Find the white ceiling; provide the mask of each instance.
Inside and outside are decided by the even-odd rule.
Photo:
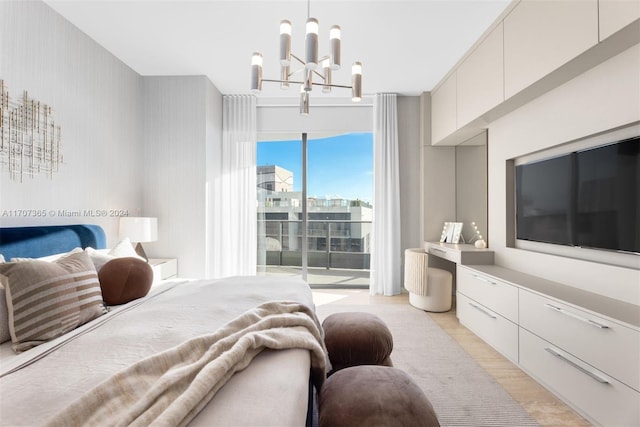
[[[293,22],[292,53],[303,57],[304,26],[307,16],[307,1],[224,0],[179,1],[155,0],[121,1],[111,0],[44,0],[55,10],[141,75],[206,75],[223,94],[249,93],[250,80],[250,58],[255,50],[264,54],[263,77],[277,79],[278,75],[279,20],[288,19]],[[434,87],[505,9],[511,0],[349,0],[311,0],[310,5],[311,16],[320,22],[319,47],[320,57],[328,53],[328,30],[331,25],[340,25],[342,29],[342,69],[333,73],[334,84],[350,84],[350,64],[355,61],[363,61],[363,90],[365,94],[392,92],[404,95],[417,95]],[[296,87],[282,92],[277,83],[264,83],[262,97],[296,96]],[[332,97],[350,97],[349,90],[335,88]]]

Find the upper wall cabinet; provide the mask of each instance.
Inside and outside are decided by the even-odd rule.
[[[599,21],[600,41],[605,39],[640,17],[640,1],[636,0],[599,0]]]
[[[501,22],[464,61],[457,70],[457,122],[459,128],[470,122],[504,101],[503,48],[503,25]]]
[[[511,97],[591,47],[598,43],[598,0],[583,0],[525,1],[520,2],[504,20],[504,34],[505,98]]]
[[[431,107],[432,115],[432,141],[439,141],[457,130],[457,126],[456,73],[453,73],[438,89],[432,93]]]
[[[483,132],[490,123],[601,62],[640,42],[640,33],[636,30],[640,22],[640,0],[514,0],[493,27],[474,47],[431,95],[431,141],[424,141],[424,145],[459,145]]]

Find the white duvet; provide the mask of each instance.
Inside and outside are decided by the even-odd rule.
[[[179,283],[157,291],[152,295],[116,309],[75,333],[18,355],[0,352],[0,425],[41,425],[84,393],[140,359],[175,346],[193,337],[210,333],[247,310],[269,300],[290,300],[313,306],[310,289],[303,280],[278,277],[234,277],[220,280],[204,280]],[[243,371],[235,375],[190,425],[252,426],[301,426],[305,424],[309,380],[310,356],[307,350],[264,351]],[[30,364],[25,364],[26,360],[41,353],[46,355]],[[49,348],[55,349],[47,354]]]

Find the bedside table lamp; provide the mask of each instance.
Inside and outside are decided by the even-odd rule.
[[[157,218],[153,217],[121,217],[119,224],[119,232],[120,238],[128,237],[133,242],[137,242],[135,249],[137,254],[148,261],[148,259],[141,243],[146,242],[152,242],[157,240]]]

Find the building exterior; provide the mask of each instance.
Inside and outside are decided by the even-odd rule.
[[[338,198],[329,198],[307,197],[308,226],[307,238],[308,244],[309,264],[319,266],[346,266],[343,268],[369,268],[370,237],[372,226],[372,207],[369,203],[359,200],[349,200]],[[262,260],[268,264],[291,265],[299,265],[300,254],[302,245],[302,192],[292,191],[293,176],[291,172],[277,166],[260,166],[258,172],[258,260]],[[291,187],[284,186],[281,177],[290,177]],[[284,190],[276,191],[269,188],[280,188]],[[259,253],[267,251],[266,257]],[[339,255],[341,252],[353,255]]]
[[[257,187],[270,191],[279,192],[288,192],[293,191],[293,187],[294,181],[292,172],[276,165],[257,166]]]

